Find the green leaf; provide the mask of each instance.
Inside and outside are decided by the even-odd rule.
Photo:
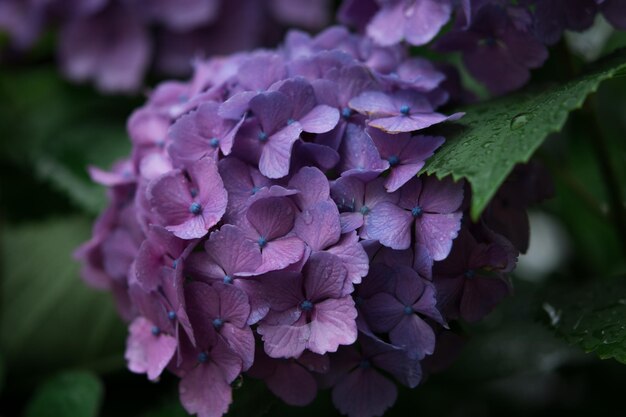
[[[70,218],[7,228],[0,233],[2,264],[2,276],[0,302],[0,344],[8,367],[18,369],[20,373],[31,371],[42,372],[46,370],[65,368],[72,366],[107,367],[122,367],[125,331],[112,304],[110,295],[88,288],[78,276],[79,265],[70,257],[76,247],[90,237],[90,221],[83,218]]]
[[[107,169],[116,159],[129,155],[130,142],[125,131],[126,119],[139,100],[123,97],[103,96],[88,88],[71,85],[63,81],[54,67],[45,67],[16,71],[7,71],[0,76],[0,102],[12,103],[0,109],[0,123],[3,127],[3,139],[0,144],[0,157],[31,168],[36,175],[67,195],[76,206],[94,214],[99,212],[105,204],[104,189],[92,182],[87,174],[87,165],[96,165]]]
[[[98,414],[104,391],[102,382],[94,374],[87,372],[73,371],[59,374],[43,383],[34,395],[26,409],[25,417],[94,417]]]
[[[579,346],[586,352],[594,352],[602,359],[613,358],[622,363],[626,364],[626,277],[598,282],[590,287],[583,287],[575,291],[557,290],[553,296],[548,296],[543,305],[549,324],[558,334],[571,344]]]
[[[440,178],[450,175],[456,180],[466,178],[472,186],[472,195],[471,216],[476,220],[517,163],[527,162],[548,135],[561,129],[571,111],[582,106],[587,96],[596,90],[602,81],[626,72],[626,52],[622,52],[606,60],[585,75],[569,82],[546,89],[527,91],[482,103],[463,109],[467,113],[460,121],[461,127],[458,132],[448,136],[447,142],[427,163],[424,172],[435,175]]]

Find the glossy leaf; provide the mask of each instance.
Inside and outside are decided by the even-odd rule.
[[[457,132],[447,136],[447,142],[428,162],[423,171],[441,178],[452,175],[455,180],[466,178],[472,186],[472,197],[471,216],[476,220],[517,163],[527,162],[549,134],[561,130],[570,112],[581,107],[588,95],[595,91],[603,81],[626,72],[626,52],[622,52],[602,62],[585,75],[560,85],[526,91],[482,103],[463,109],[467,114],[459,121],[460,127]]]

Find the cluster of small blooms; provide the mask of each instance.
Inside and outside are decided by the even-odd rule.
[[[103,92],[134,91],[141,87],[146,70],[153,61],[159,71],[172,75],[187,75],[191,70],[190,61],[200,55],[223,54],[265,45],[274,45],[281,37],[285,27],[300,27],[308,29],[320,29],[329,23],[331,13],[330,0],[74,0],[0,0],[0,30],[9,33],[16,48],[25,49],[37,41],[43,29],[59,26],[58,55],[62,70],[69,79],[76,81],[92,81]]]
[[[463,182],[418,175],[427,160],[444,141],[442,137],[423,134],[424,128],[461,117],[436,112],[449,96],[440,86],[445,77],[426,60],[407,56],[402,46],[378,46],[369,38],[352,34],[342,27],[331,27],[313,38],[297,30],[289,33],[281,49],[256,51],[196,62],[194,76],[189,82],[166,82],[156,87],[147,103],[130,117],[128,127],[133,146],[131,158],[117,163],[111,172],[91,168],[93,179],[109,187],[110,205],[95,225],[92,239],[77,250],[87,282],[113,291],[123,316],[131,323],[126,353],[129,369],[156,380],[165,368],[182,378],[178,389],[185,409],[202,417],[221,416],[232,401],[231,383],[242,373],[265,380],[270,390],[290,405],[306,405],[314,399],[319,388],[331,388],[334,405],[350,417],[379,416],[396,401],[397,389],[392,379],[411,388],[419,384],[424,372],[433,372],[449,362],[458,339],[449,329],[450,320],[478,321],[511,291],[505,274],[514,267],[519,247],[525,243],[524,229],[510,228],[506,216],[523,216],[527,199],[502,196],[481,222],[472,225],[462,214],[467,211],[469,193]]]
[[[434,41],[433,47],[440,52],[460,51],[467,70],[494,94],[501,94],[517,89],[526,83],[530,76],[529,70],[540,67],[548,57],[547,45],[553,45],[559,40],[564,30],[583,31],[592,25],[597,14],[601,13],[615,28],[626,30],[626,3],[622,0],[344,0],[338,16],[342,22],[359,28],[380,45],[394,45],[402,41],[417,46],[425,45],[433,40],[443,26],[455,15],[452,29]]]

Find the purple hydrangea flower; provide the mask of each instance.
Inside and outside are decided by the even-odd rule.
[[[390,374],[404,384],[410,387],[415,387],[421,381],[421,369],[418,361],[409,359],[401,349],[396,348],[377,339],[362,336],[359,340],[362,349],[361,353],[350,347],[341,349],[336,356],[332,356],[331,372],[337,373],[332,391],[332,400],[336,407],[343,413],[351,417],[367,417],[380,416],[390,407],[394,404],[397,397],[397,388],[380,370]],[[339,369],[332,370],[333,366]]]
[[[259,324],[257,331],[262,335],[266,353],[272,357],[297,357],[307,349],[314,353],[323,354],[336,351],[339,346],[352,344],[356,339],[357,333],[355,320],[357,313],[351,296],[342,296],[346,280],[347,270],[335,256],[322,252],[311,255],[302,273],[282,273],[264,277],[263,282],[266,295],[270,303],[270,312]]]
[[[433,111],[433,106],[425,96],[414,91],[402,90],[390,95],[382,92],[366,92],[350,100],[350,107],[356,111],[370,117],[369,125],[390,133],[410,132],[422,129],[447,120],[456,120],[461,117],[462,113],[446,116]]]
[[[435,286],[430,282],[425,280],[409,267],[398,266],[392,270],[395,276],[393,292],[381,292],[364,301],[362,310],[371,329],[377,333],[388,333],[391,343],[406,350],[409,357],[419,359],[434,352],[435,344],[435,335],[431,326],[425,321],[423,317],[431,318],[443,324],[443,320],[436,307]]]
[[[110,206],[96,223],[93,238],[77,251],[87,282],[113,292],[121,312],[130,324],[126,355],[129,368],[156,380],[165,368],[180,378],[180,398],[186,410],[204,417],[223,415],[232,401],[231,383],[244,371],[263,379],[272,391],[289,404],[302,405],[311,402],[319,388],[332,387],[335,406],[351,416],[373,417],[392,405],[398,392],[389,376],[412,388],[421,380],[421,361],[434,354],[447,320],[480,310],[470,302],[475,293],[481,307],[490,309],[498,297],[459,279],[458,267],[469,262],[461,258],[447,265],[465,211],[463,183],[417,176],[426,161],[443,142],[443,138],[408,133],[455,117],[435,113],[448,99],[443,74],[425,59],[407,57],[404,45],[384,47],[338,26],[314,36],[292,31],[281,48],[196,61],[193,79],[161,83],[149,96],[147,104],[133,113],[128,123],[133,153],[108,171],[91,168],[93,179],[109,187]],[[502,275],[514,265],[516,252],[503,234],[515,241],[513,234],[498,225],[498,213],[491,212],[470,229],[479,247],[494,255],[479,267]],[[151,17],[170,29],[195,16],[168,15],[170,4],[154,3]],[[190,0],[190,10],[205,10],[207,0]],[[471,22],[476,22],[482,9],[473,4]],[[256,2],[245,14],[259,12],[265,3]],[[427,1],[406,4],[425,7]],[[235,0],[227,8],[246,2]]]
[[[191,165],[189,169],[190,181],[182,170],[175,170],[160,177],[151,183],[147,191],[150,204],[166,229],[183,239],[191,239],[203,237],[221,218],[226,211],[227,195],[217,169],[217,165],[212,158],[204,158]]]
[[[462,214],[459,210],[463,199],[463,186],[461,182],[455,183],[449,178],[440,181],[432,177],[423,178],[412,178],[401,191],[400,197],[397,203],[385,202],[380,203],[368,218],[368,237],[379,240],[383,245],[396,249],[404,249],[409,248],[413,234],[416,242],[425,247],[434,260],[442,260],[447,256],[459,229]]]
[[[530,76],[529,69],[540,67],[549,55],[544,45],[535,38],[532,33],[517,27],[505,10],[496,5],[486,5],[477,12],[467,30],[457,29],[450,31],[437,41],[436,48],[441,52],[461,51],[463,55],[463,62],[472,75],[487,86],[492,93],[501,94],[519,88],[527,82]],[[486,61],[493,64],[485,65]]]
[[[511,260],[511,249],[498,243],[478,243],[472,235],[464,229],[455,243],[453,250],[448,258],[436,264],[434,268],[434,282],[437,288],[438,305],[448,319],[462,318],[470,322],[478,321],[491,311],[504,297],[510,293],[510,285],[503,274],[511,270],[514,264]]]

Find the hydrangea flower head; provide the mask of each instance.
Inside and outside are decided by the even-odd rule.
[[[110,205],[95,225],[93,238],[77,251],[89,283],[111,290],[130,325],[126,356],[130,370],[156,380],[165,369],[180,377],[179,394],[186,411],[204,417],[223,416],[232,401],[231,383],[241,375],[264,379],[272,392],[291,405],[311,403],[319,389],[330,388],[334,405],[349,417],[374,417],[390,407],[397,397],[396,381],[413,389],[422,381],[422,362],[434,355],[451,319],[473,320],[487,312],[509,291],[504,280],[483,276],[486,271],[503,273],[511,269],[516,257],[495,216],[484,219],[484,229],[464,225],[464,183],[419,175],[426,162],[446,140],[423,129],[458,119],[462,114],[445,115],[437,110],[449,97],[442,87],[445,75],[425,59],[409,57],[402,45],[387,46],[335,26],[314,36],[292,31],[281,48],[219,57],[196,63],[194,76],[187,82],[164,82],[153,91],[145,105],[133,113],[127,124],[133,147],[132,155],[114,166],[112,172],[91,168],[93,178],[110,188]],[[411,42],[425,42],[451,15],[453,3],[420,0],[381,2],[377,24],[401,8],[405,13],[401,35]],[[196,16],[168,14],[155,5],[153,16],[167,26],[187,25]],[[438,19],[418,34],[410,26],[420,10],[430,10]],[[212,13],[208,2],[190,1],[196,13]],[[458,254],[467,238],[475,249]],[[477,271],[473,282],[463,274],[468,268]]]

